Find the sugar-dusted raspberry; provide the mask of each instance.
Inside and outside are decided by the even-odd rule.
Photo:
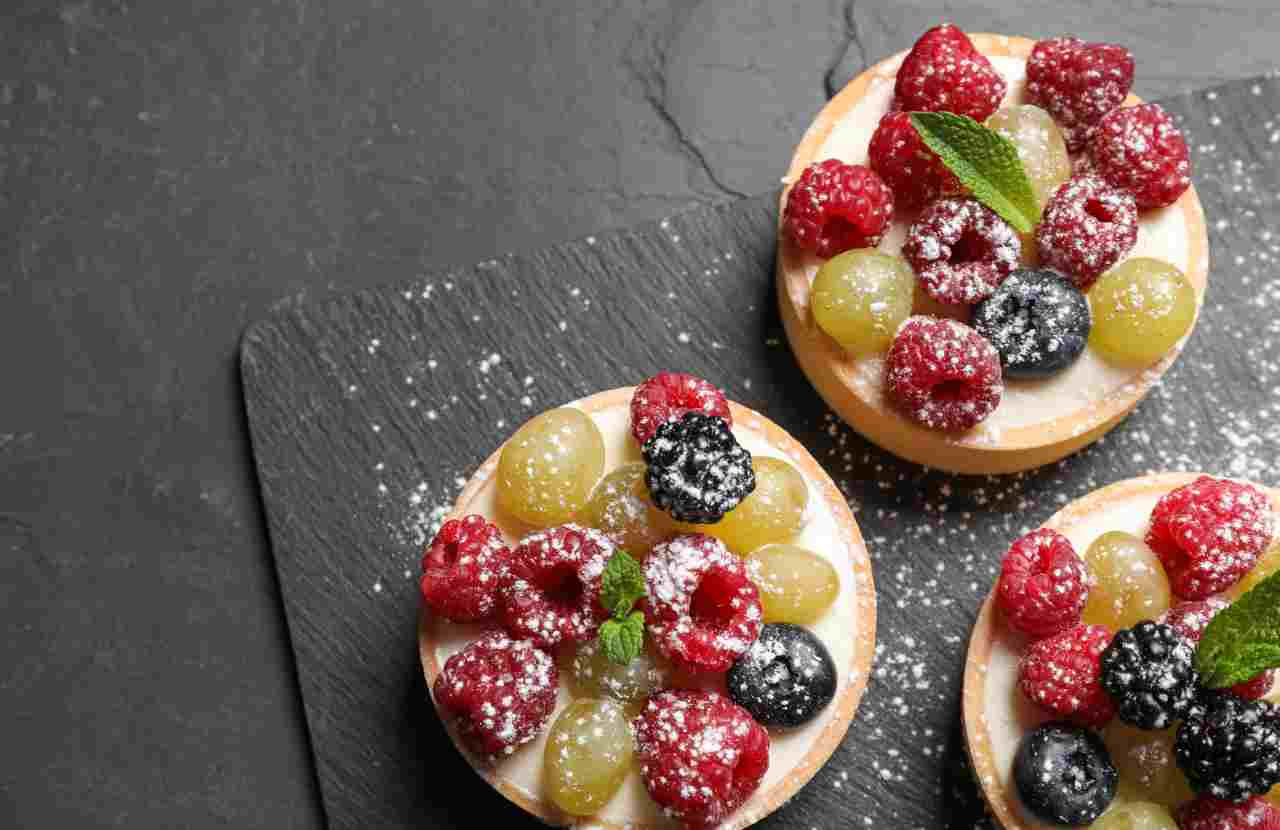
[[[724,393],[709,382],[693,375],[673,372],[660,372],[637,386],[630,402],[631,431],[637,442],[643,445],[663,423],[680,418],[689,411],[722,417],[731,427],[732,415]]]
[[[1119,261],[1136,243],[1138,231],[1137,206],[1131,194],[1094,175],[1082,175],[1073,177],[1060,187],[1045,206],[1037,233],[1037,243],[1041,264],[1067,274],[1081,290],[1087,290],[1103,272]]]
[[[985,56],[981,54],[963,32],[949,23],[929,29],[919,38],[903,61],[897,73],[893,109],[905,111],[945,111],[967,116],[981,123],[998,108],[1005,95],[1007,84]]]
[[[925,316],[914,316],[905,321],[897,332],[886,357],[885,380],[888,397],[897,409],[909,419],[928,428],[950,432],[964,431],[981,422],[997,408],[1003,393],[1002,373],[998,354],[993,346],[969,327],[955,320]]]
[[[1202,601],[1184,601],[1168,609],[1157,620],[1171,625],[1194,644],[1199,642],[1205,628],[1214,616],[1230,604],[1224,600],[1214,596]],[[1268,669],[1255,677],[1229,688],[1230,692],[1240,697],[1256,700],[1266,697],[1272,688],[1280,671],[1273,669]]]
[[[503,542],[500,530],[481,515],[469,515],[459,519],[452,519],[444,523],[425,552],[422,562],[421,592],[425,602],[435,614],[456,622],[471,622],[490,618],[497,606],[499,590],[506,576],[510,551]]]
[[[1151,209],[1171,205],[1190,187],[1190,155],[1185,139],[1169,114],[1157,104],[1150,103],[1115,110],[1102,119],[1094,131],[1089,143],[1089,152],[1095,170],[1110,183],[1132,194],[1139,209]]]
[[[652,695],[634,724],[637,754],[643,783],[653,800],[670,816],[681,822],[687,830],[708,830],[718,825],[758,788],[768,768],[770,743],[768,732],[751,718],[747,711],[717,692],[698,690],[669,690]]]
[[[871,138],[868,150],[869,164],[893,192],[896,207],[903,210],[914,209],[942,196],[955,195],[963,192],[963,187],[958,179],[942,161],[940,157],[925,145],[912,123],[908,112],[892,111],[883,116]]]
[[[1175,813],[1180,830],[1280,830],[1280,809],[1261,798],[1254,797],[1240,803],[1218,800],[1206,794],[1180,806]]]
[[[1248,484],[1202,476],[1193,482],[1165,494],[1153,508],[1146,541],[1163,563],[1174,594],[1184,599],[1204,599],[1234,585],[1252,568],[1271,540],[1274,530],[1273,506],[1266,494]]]
[[[1016,540],[1005,555],[996,591],[996,603],[1004,618],[1012,629],[1034,638],[1047,637],[1073,627],[1080,623],[1091,585],[1091,580],[1085,563],[1065,536],[1052,529],[1042,528],[1033,531]]]
[[[566,524],[527,535],[511,553],[509,576],[500,594],[502,623],[513,636],[533,640],[539,647],[549,648],[564,642],[579,642],[592,639],[608,613],[600,603],[601,580],[605,566],[615,551],[614,542],[598,531],[573,524]]]
[[[645,563],[648,631],[658,650],[685,670],[696,673],[725,673],[739,656],[746,652],[759,635],[763,616],[757,588],[749,578],[743,560],[731,553],[719,539],[700,534],[679,536],[654,548]]]
[[[1125,47],[1111,44],[1086,42],[1076,38],[1066,37],[1037,42],[1027,61],[1027,100],[1049,112],[1061,128],[1069,149],[1074,152],[1084,147],[1091,133],[1102,118],[1122,104],[1132,86],[1135,67],[1133,57]]]
[[[514,640],[504,632],[489,632],[448,659],[433,686],[434,701],[450,716],[463,739],[477,752],[490,758],[512,753],[519,746],[533,739],[547,723],[554,709],[558,693],[558,672],[553,658],[527,640]]]
[[[1115,705],[1101,683],[1100,657],[1112,640],[1112,631],[1104,626],[1081,624],[1031,644],[1020,660],[1018,683],[1024,696],[1047,712],[1082,726],[1101,728],[1115,716]]]
[[[892,220],[894,209],[893,193],[874,171],[862,165],[849,165],[834,158],[808,165],[789,192],[784,212],[784,226],[796,245],[823,258],[829,258],[848,250],[876,246]]]
[[[1016,231],[992,210],[972,198],[946,198],[927,206],[909,229],[902,251],[926,292],[941,303],[973,305],[989,297],[1019,263],[1021,252],[1021,240]]]

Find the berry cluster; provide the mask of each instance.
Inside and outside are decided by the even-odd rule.
[[[1259,699],[1273,689],[1273,670],[1229,689],[1212,690],[1203,685],[1195,664],[1196,649],[1207,624],[1228,603],[1204,593],[1206,581],[1214,594],[1227,589],[1245,576],[1271,541],[1274,520],[1270,499],[1251,485],[1202,477],[1161,497],[1152,512],[1145,540],[1119,533],[1103,534],[1082,558],[1065,536],[1051,529],[1038,529],[1016,541],[1005,557],[993,600],[1008,627],[1028,640],[1018,668],[1018,685],[1024,697],[1055,721],[1024,736],[1013,775],[1023,801],[1043,820],[1075,824],[1090,824],[1108,808],[1120,777],[1110,749],[1136,757],[1142,773],[1126,785],[1141,788],[1162,777],[1150,765],[1175,763],[1199,799],[1182,809],[1183,827],[1233,827],[1234,815],[1270,816],[1275,808],[1253,799],[1280,783],[1280,706]],[[1144,749],[1132,754],[1127,742],[1134,729],[1167,736],[1163,752]],[[1164,614],[1135,623],[1117,596]],[[1034,775],[1035,764],[1064,764],[1054,776]],[[1164,787],[1141,794],[1150,802],[1169,797]],[[1185,601],[1167,609],[1170,590]],[[1123,726],[1107,727],[1115,717]],[[1106,600],[1094,603],[1093,592]]]

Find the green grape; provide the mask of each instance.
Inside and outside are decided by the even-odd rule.
[[[796,469],[786,462],[776,458],[757,456],[752,460],[756,483],[755,490],[718,522],[711,524],[674,523],[677,530],[688,533],[703,533],[720,539],[733,552],[743,555],[765,545],[786,541],[794,537],[801,527],[808,498],[808,489],[803,477]]]
[[[1191,329],[1196,313],[1196,296],[1191,283],[1183,273],[1168,263],[1146,257],[1138,257],[1126,261],[1104,274],[1088,293],[1094,321],[1089,343],[1107,361],[1128,366],[1147,366],[1159,360]]]
[[[574,697],[605,698],[616,701],[632,716],[638,715],[648,697],[665,683],[666,676],[649,650],[642,651],[626,665],[620,665],[610,660],[595,640],[581,643],[576,649],[563,652],[563,673]]]
[[[911,314],[915,282],[914,274],[903,258],[870,249],[855,249],[830,258],[819,268],[811,293],[811,307],[817,325],[845,348],[857,353],[877,353],[887,350],[900,324]]]
[[[1262,556],[1251,570],[1228,593],[1234,598],[1248,591],[1280,569],[1280,540],[1276,540]]]
[[[591,418],[578,409],[561,408],[543,413],[521,427],[502,449],[497,472],[497,493],[500,506],[517,519],[536,527],[549,527],[570,521],[587,503],[592,490],[603,472],[605,453],[603,438]]]
[[[1117,719],[1106,728],[1103,738],[1119,774],[1119,793],[1123,800],[1151,802],[1173,808],[1193,798],[1194,794],[1175,761],[1174,744],[1176,728],[1159,731],[1145,731],[1127,725]]]
[[[669,517],[652,504],[645,481],[646,468],[644,462],[630,462],[607,474],[596,487],[581,519],[588,525],[603,532],[636,558],[643,559],[653,547],[672,533],[672,523]]]
[[[818,554],[794,545],[776,544],[757,549],[747,557],[748,572],[759,589],[764,621],[810,624],[818,620],[832,605],[840,590],[839,576],[834,566]]]
[[[1044,110],[1032,105],[1018,105],[1000,109],[987,119],[986,125],[1013,143],[1029,179],[1038,205],[1041,210],[1059,186],[1071,176],[1071,163],[1062,133],[1049,114]]]
[[[1142,620],[1153,620],[1170,607],[1171,593],[1165,570],[1155,553],[1140,538],[1124,532],[1112,531],[1099,536],[1086,551],[1084,558],[1089,571],[1095,580],[1083,613],[1084,623],[1105,625],[1115,630],[1131,627]]]
[[[1090,825],[1095,830],[1178,830],[1178,826],[1169,809],[1165,806],[1148,802],[1127,802],[1114,804],[1103,816]]]
[[[592,815],[607,804],[620,787],[633,763],[632,735],[627,717],[617,704],[609,700],[579,699],[569,704],[555,721],[548,735],[544,756],[544,776],[548,797],[558,808],[572,815]]]

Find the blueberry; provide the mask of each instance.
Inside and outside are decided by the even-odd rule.
[[[1013,775],[1021,800],[1028,810],[1043,821],[1070,826],[1086,826],[1101,816],[1115,798],[1118,782],[1118,773],[1101,738],[1095,732],[1064,722],[1054,722],[1040,726],[1022,739],[1014,760]]]
[[[815,635],[805,628],[790,623],[768,623],[763,626],[756,643],[731,666],[726,678],[730,698],[749,711],[756,721],[766,726],[795,727],[811,721],[834,697],[838,683],[837,670],[827,649]]]
[[[1050,269],[1020,269],[1012,272],[990,297],[975,307],[970,325],[996,347],[1005,377],[1031,379],[1049,377],[1065,369],[1075,362],[1086,346],[1092,326],[1092,318],[1087,298],[1068,278]]]

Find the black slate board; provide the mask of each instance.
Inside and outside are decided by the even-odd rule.
[[[809,447],[846,492],[873,552],[880,607],[879,647],[873,680],[849,735],[831,762],[791,803],[760,826],[800,828],[858,825],[904,828],[984,826],[983,811],[965,764],[958,718],[961,671],[969,628],[1008,541],[1069,500],[1114,480],[1159,470],[1200,469],[1272,482],[1280,424],[1276,256],[1280,82],[1266,77],[1168,100],[1194,147],[1198,188],[1209,218],[1214,263],[1205,314],[1181,361],[1133,416],[1095,447],[1038,472],[1001,478],[958,478],[897,461],[871,446],[830,415],[798,369],[782,335],[773,300],[774,194],[672,216],[660,223],[457,270],[423,275],[407,260],[404,283],[291,310],[253,326],[244,337],[242,369],[255,452],[327,816],[333,828],[535,824],[489,790],[452,749],[428,702],[415,650],[418,552],[470,471],[527,416],[594,391],[637,381],[659,369],[685,369],[719,382],[732,397],[769,414]]]

